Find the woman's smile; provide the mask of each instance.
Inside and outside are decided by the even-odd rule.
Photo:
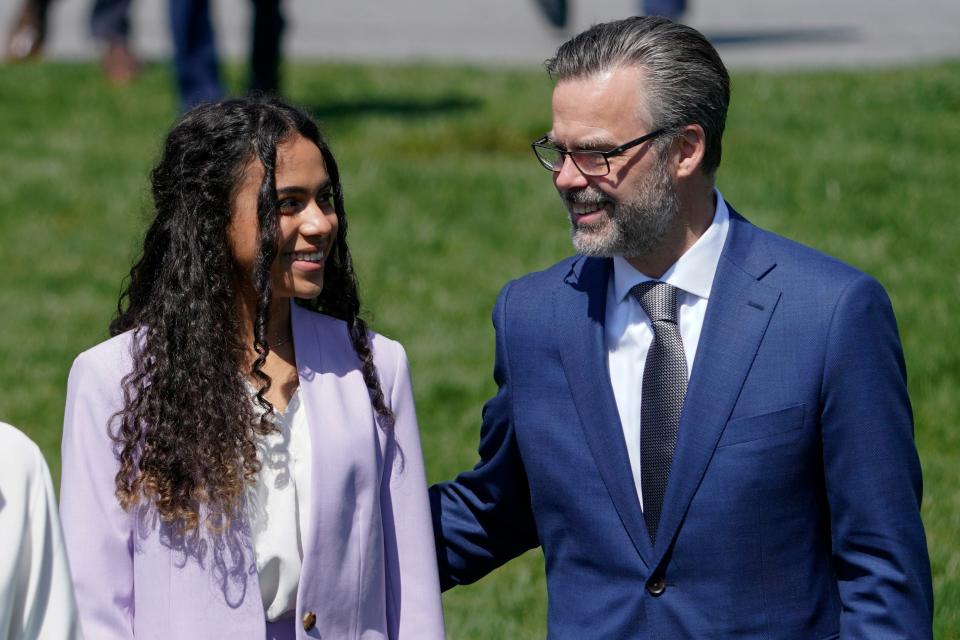
[[[323,268],[327,252],[321,248],[316,250],[298,251],[285,253],[284,258],[294,269],[307,272],[319,271]]]

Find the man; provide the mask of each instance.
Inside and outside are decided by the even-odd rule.
[[[485,405],[477,467],[431,489],[443,587],[472,582],[538,543],[546,556],[550,638],[738,638],[930,638],[933,593],[920,514],[921,479],[899,338],[889,301],[877,281],[830,258],[753,226],[731,208],[714,187],[729,96],[728,75],[715,50],[697,31],[661,18],[644,17],[597,25],[562,45],[547,67],[555,82],[552,131],[533,146],[568,209],[577,256],[506,285],[495,307],[497,395]]]

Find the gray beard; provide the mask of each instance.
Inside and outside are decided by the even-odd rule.
[[[653,169],[639,185],[635,194],[629,200],[614,203],[612,213],[599,223],[577,224],[571,220],[571,237],[576,251],[584,255],[598,257],[622,256],[628,258],[643,258],[658,248],[677,217],[679,210],[679,201],[665,162],[657,162]],[[588,187],[578,192],[564,194],[565,199],[572,202],[589,202],[606,197],[598,190]]]

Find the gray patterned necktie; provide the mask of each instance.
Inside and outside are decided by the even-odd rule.
[[[641,482],[644,516],[651,541],[655,540],[676,443],[679,423],[687,385],[687,366],[678,323],[678,289],[668,284],[655,281],[647,281],[634,287],[631,292],[651,320],[654,336],[647,355],[642,382],[641,417]]]

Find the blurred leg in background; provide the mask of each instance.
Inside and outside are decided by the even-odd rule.
[[[90,23],[92,36],[103,44],[103,56],[102,60],[104,72],[108,80],[115,84],[122,85],[130,83],[139,71],[139,64],[130,46],[130,18],[131,0],[95,0],[92,9]]]
[[[280,0],[253,0],[253,17],[249,80],[249,91],[275,95],[280,93],[280,70],[282,35],[285,24],[280,5]]]
[[[214,29],[210,13],[210,0],[169,0],[171,31],[173,36],[175,73],[181,112],[198,104],[221,99],[226,93],[221,77]],[[252,0],[252,35],[248,89],[252,91],[278,95],[280,88],[280,64],[284,23],[279,0]]]
[[[686,8],[686,0],[638,0],[638,11],[643,15],[651,15],[662,16],[676,22],[681,20]],[[569,17],[569,11],[568,0],[536,0],[536,4],[544,18],[555,28],[562,29],[566,27]]]
[[[537,4],[542,14],[552,26],[558,29],[562,29],[566,26],[568,19],[568,5],[567,0],[537,0]]]
[[[17,14],[8,36],[5,48],[5,56],[8,61],[20,61],[41,55],[46,36],[48,10],[52,0],[24,0]]]
[[[128,84],[135,76],[139,69],[139,64],[130,47],[130,16],[131,0],[95,0],[92,5],[90,27],[92,36],[103,44],[102,60],[104,72],[108,80],[115,84]],[[48,33],[48,17],[54,0],[25,0],[21,6],[8,37],[5,50],[6,60],[14,62],[41,56]]]
[[[175,77],[182,112],[202,102],[219,100],[225,93],[220,77],[218,58],[213,27],[210,16],[209,0],[169,0],[171,31],[173,40]]]
[[[641,0],[640,11],[645,15],[663,16],[675,22],[680,22],[686,9],[686,0]]]

